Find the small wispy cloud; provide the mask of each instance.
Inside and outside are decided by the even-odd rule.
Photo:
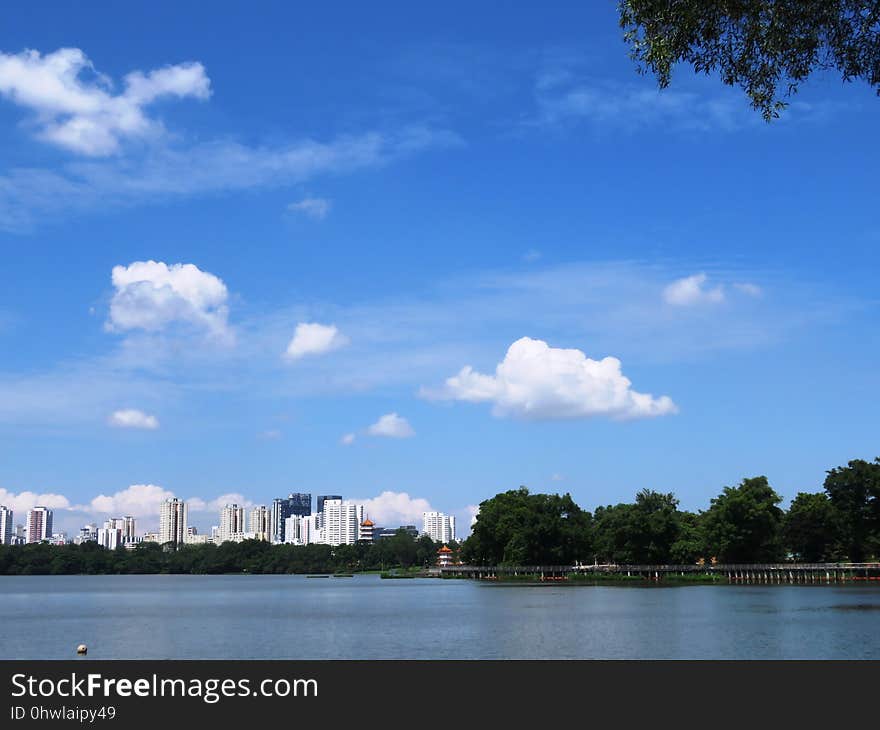
[[[294,335],[289,343],[284,355],[287,360],[297,360],[306,356],[313,356],[329,352],[346,346],[349,341],[347,337],[343,335],[335,325],[325,325],[318,323],[299,323],[296,327]]]
[[[395,412],[381,416],[375,423],[368,427],[367,432],[371,436],[395,438],[400,439],[409,438],[415,435],[415,431],[409,423],[406,418],[400,416]]]
[[[331,201],[324,198],[307,197],[297,202],[291,203],[287,206],[287,210],[291,212],[300,213],[315,220],[323,220],[330,212],[332,205]]]
[[[155,430],[159,428],[159,421],[154,415],[150,415],[136,409],[122,409],[114,412],[108,417],[108,424],[115,428],[150,430]]]
[[[715,304],[723,302],[725,298],[723,286],[707,287],[708,275],[703,272],[678,279],[666,286],[663,291],[663,298],[666,303],[675,306],[692,306],[700,304]]]

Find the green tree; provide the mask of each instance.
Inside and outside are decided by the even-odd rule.
[[[641,72],[651,71],[662,89],[669,85],[673,67],[681,62],[691,65],[696,72],[709,74],[717,71],[725,84],[742,88],[749,97],[752,108],[760,111],[766,120],[777,117],[786,104],[781,97],[789,97],[814,71],[826,69],[839,73],[844,81],[859,79],[880,91],[880,3],[876,0],[623,0],[619,5],[620,26]]]
[[[827,495],[823,493],[799,493],[793,501],[783,520],[783,535],[784,543],[796,560],[808,562],[818,562],[833,559],[839,536],[838,520],[835,509]]]
[[[706,541],[702,523],[702,515],[689,512],[679,512],[679,532],[677,538],[670,548],[670,561],[675,564],[694,564],[701,558],[705,558],[707,554]]]
[[[744,479],[738,487],[725,487],[722,494],[712,500],[710,509],[702,516],[708,550],[722,562],[733,563],[775,562],[783,557],[781,534],[782,510],[778,507],[782,499],[770,486],[765,476]]]
[[[481,503],[480,510],[470,536],[462,546],[462,560],[485,565],[501,564],[520,565],[563,565],[585,560],[591,555],[590,528],[591,516],[575,504],[570,495],[530,494],[527,488],[521,487],[497,495]]]
[[[851,460],[846,467],[839,467],[828,471],[824,484],[825,490],[839,518],[839,523],[844,552],[850,560],[858,562],[870,555],[876,555],[880,547],[880,458],[876,458],[873,462],[862,460]]]
[[[634,504],[620,504],[616,506],[597,509],[594,518],[594,545],[597,554],[612,562],[630,564],[657,564],[670,562],[672,549],[680,534],[680,514],[677,509],[678,501],[672,493],[665,494],[645,489],[638,493]]]

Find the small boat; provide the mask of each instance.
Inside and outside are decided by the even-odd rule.
[[[337,573],[332,576],[332,577],[337,578],[349,578],[354,577],[352,573]]]
[[[328,578],[331,576],[328,574],[316,574],[314,575],[308,575],[305,577],[310,578]]]

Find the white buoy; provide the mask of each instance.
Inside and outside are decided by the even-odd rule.
[[[78,655],[86,655],[88,650],[87,646],[84,644],[80,644],[79,646],[78,644],[76,651]]]

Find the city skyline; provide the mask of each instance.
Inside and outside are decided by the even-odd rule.
[[[817,490],[827,465],[876,456],[877,271],[880,261],[872,174],[879,153],[871,144],[880,109],[865,85],[817,73],[773,124],[761,121],[740,91],[682,69],[668,90],[634,70],[613,3],[466,10],[475,21],[464,28],[452,12],[426,21],[428,9],[379,14],[353,6],[344,25],[332,8],[272,6],[236,19],[157,1],[147,8],[55,6],[50,14],[21,9],[0,31],[0,236],[5,254],[0,289],[0,501],[19,515],[38,504],[53,510],[56,531],[127,514],[158,530],[158,504],[173,496],[188,503],[187,522],[207,529],[227,502],[248,509],[290,492],[351,495],[383,524],[419,524],[424,511],[451,514],[465,533],[478,503],[507,488],[567,493],[587,508],[626,501],[643,488],[676,493],[685,509],[701,507],[724,486],[763,473],[788,503],[799,491]],[[143,32],[122,41],[107,28],[135,26]],[[305,28],[293,41],[276,29]]]
[[[73,537],[65,530],[53,530],[53,510],[40,506],[27,510],[25,522],[16,524],[13,511],[0,504],[0,545],[24,544],[37,542],[70,543],[95,542],[108,549],[135,545],[141,542],[171,543],[176,545],[232,542],[253,539],[279,544],[352,544],[394,534],[399,528],[430,537],[433,541],[447,543],[457,540],[455,517],[434,511],[423,513],[421,532],[412,525],[380,525],[371,520],[363,504],[334,495],[317,495],[315,513],[311,509],[312,495],[307,493],[290,493],[287,498],[274,498],[271,508],[264,505],[252,505],[247,509],[235,503],[227,503],[219,511],[217,522],[206,529],[188,523],[189,510],[186,501],[171,497],[162,500],[158,507],[159,520],[158,528],[154,530],[151,522],[144,530],[133,515],[107,518],[100,528],[94,521],[80,526]],[[279,512],[278,505],[283,502],[296,503],[296,508]]]

